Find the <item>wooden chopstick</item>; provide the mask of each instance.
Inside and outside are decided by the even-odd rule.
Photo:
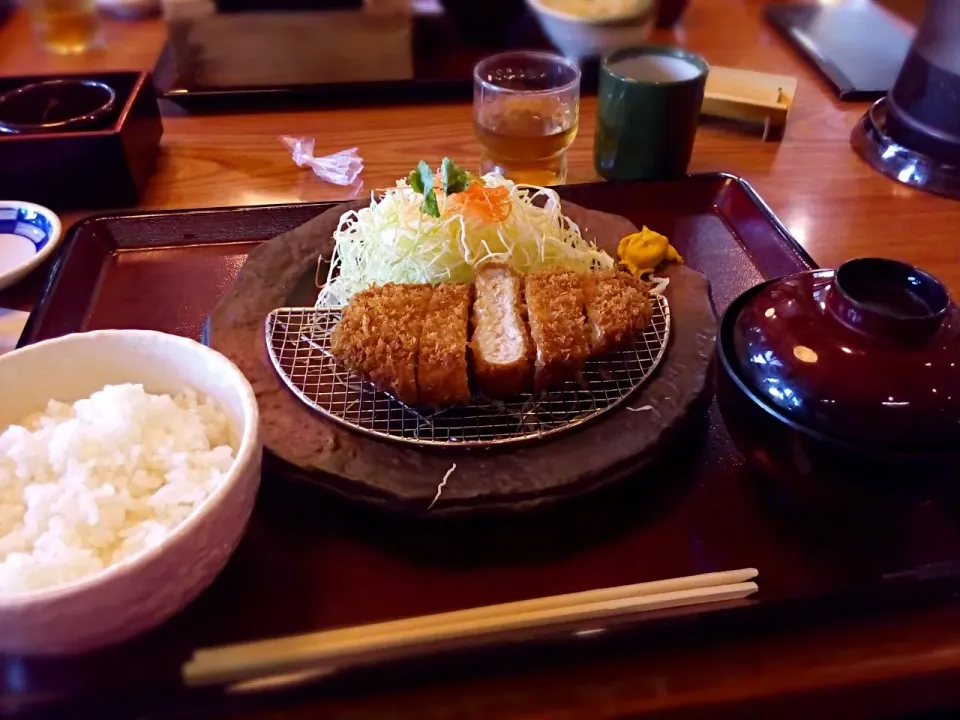
[[[542,598],[264,641],[199,650],[183,668],[184,682],[193,686],[232,683],[292,673],[353,666],[494,640],[505,634],[541,630],[642,612],[743,598],[757,591],[757,584],[746,581],[757,576],[756,569],[743,569]]]
[[[319,637],[328,643],[351,637],[369,637],[407,630],[423,629],[452,622],[502,617],[563,607],[686,590],[741,583],[757,578],[758,570],[751,568],[711,573],[566,594],[434,614],[282,638],[196,650],[193,656],[195,660],[221,655],[228,648],[232,656],[259,655],[277,648],[288,649],[314,645]]]

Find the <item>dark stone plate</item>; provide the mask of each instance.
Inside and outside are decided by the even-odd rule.
[[[364,205],[365,201],[334,207],[301,227],[268,241],[251,252],[236,281],[210,316],[207,338],[210,345],[233,360],[252,382],[260,405],[265,445],[281,475],[303,480],[362,503],[415,514],[426,514],[448,469],[457,466],[429,515],[523,510],[587,492],[629,476],[634,476],[655,459],[670,434],[679,429],[693,404],[705,392],[717,326],[705,276],[681,265],[667,269],[672,282],[667,290],[673,324],[671,344],[658,372],[621,407],[569,433],[520,448],[488,450],[422,449],[371,438],[328,420],[302,403],[285,386],[267,358],[263,320],[272,309],[293,303],[309,305],[313,300],[318,256],[331,256],[334,231],[343,212]],[[580,226],[582,232],[613,255],[619,239],[637,228],[624,217],[593,211],[565,202],[563,211]],[[628,410],[649,405],[653,409],[637,412]]]

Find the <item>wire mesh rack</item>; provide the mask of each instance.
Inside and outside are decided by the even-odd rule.
[[[434,410],[409,406],[340,367],[329,350],[330,336],[341,315],[341,308],[278,308],[269,314],[265,323],[266,343],[273,365],[287,386],[309,407],[340,423],[367,434],[413,444],[454,447],[481,447],[534,440],[575,427],[617,406],[648,379],[664,357],[669,340],[671,324],[669,303],[663,295],[652,295],[653,313],[651,324],[632,347],[586,362],[583,385],[574,382],[540,395],[528,394],[504,401],[475,398],[473,404]]]

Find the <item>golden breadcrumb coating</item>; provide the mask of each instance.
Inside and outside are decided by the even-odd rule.
[[[584,275],[561,269],[521,276],[504,264],[488,263],[477,272],[475,284],[391,284],[370,288],[352,297],[331,337],[331,351],[340,364],[408,404],[441,407],[470,402],[470,371],[483,394],[499,399],[534,390],[541,391],[557,388],[570,380],[582,380],[583,365],[588,358],[632,345],[651,320],[652,312],[648,284],[616,269]]]
[[[331,351],[341,364],[408,404],[416,404],[419,398],[417,389],[416,370],[419,342],[423,321],[432,293],[432,286],[388,284],[363,290],[351,299],[331,337]]]
[[[417,381],[420,405],[439,407],[467,403],[471,396],[468,379],[468,358],[467,353],[468,333],[473,292],[472,284],[439,284],[434,288],[424,320],[420,337],[417,371]]]
[[[568,380],[581,380],[584,363],[589,356],[590,350],[586,332],[581,274],[560,270],[527,275],[525,282],[525,299],[528,311],[531,335],[536,345],[536,360],[534,386],[536,390],[544,390],[555,387]]]
[[[648,284],[628,273],[616,270],[609,270],[583,276],[583,288],[591,353],[598,355],[627,347],[633,344],[646,327],[652,315]]]

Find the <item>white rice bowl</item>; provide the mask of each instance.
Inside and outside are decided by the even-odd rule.
[[[215,579],[243,535],[258,489],[262,449],[255,395],[241,372],[227,358],[193,341],[157,332],[125,330],[77,334],[37,344],[0,357],[0,568],[0,653],[39,655],[75,653],[118,642],[152,628],[186,605]]]

